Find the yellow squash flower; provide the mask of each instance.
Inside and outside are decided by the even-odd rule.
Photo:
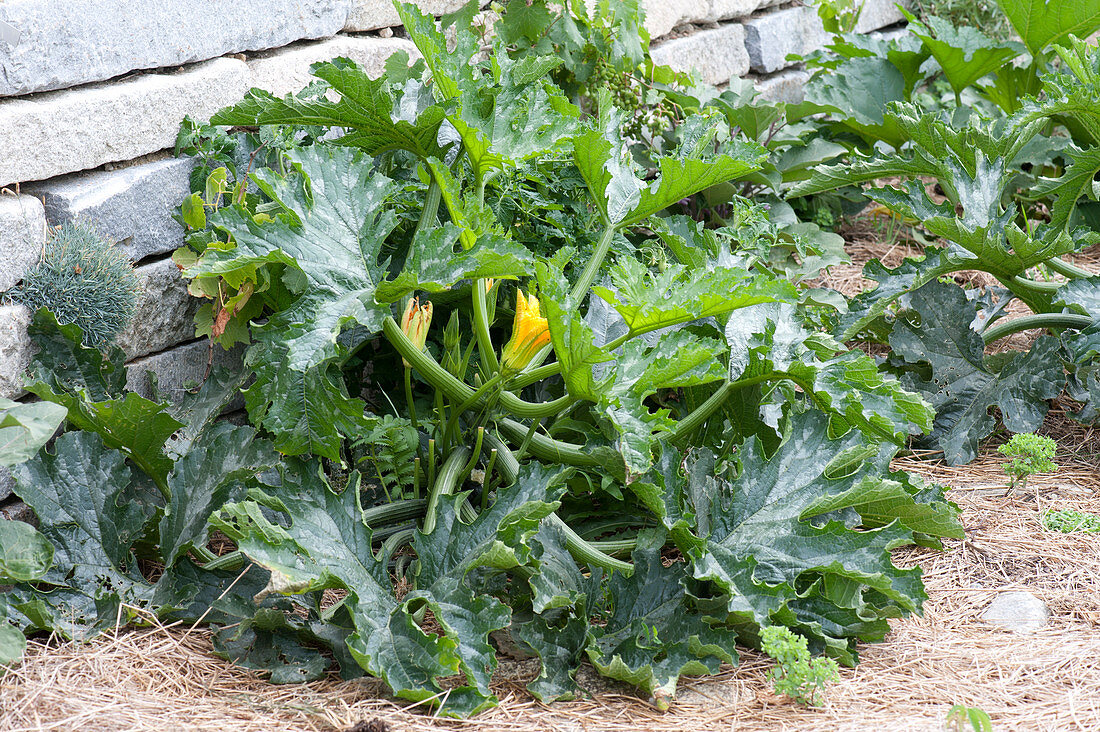
[[[411,297],[408,302],[402,318],[401,325],[402,330],[412,343],[416,345],[419,350],[424,351],[429,327],[432,319],[433,305],[430,300],[421,306],[418,297]],[[402,356],[402,361],[405,368],[411,368],[411,364]]]
[[[517,293],[517,304],[511,340],[504,346],[502,353],[502,365],[506,371],[515,372],[522,371],[542,349],[551,342],[547,318],[541,316],[539,302],[535,295],[526,296],[520,289]]]

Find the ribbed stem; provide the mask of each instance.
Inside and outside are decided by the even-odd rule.
[[[633,572],[633,565],[610,556],[594,547],[582,538],[554,513],[547,518],[562,530],[566,538],[566,547],[575,560],[612,571],[617,570],[629,577]],[[487,433],[486,438],[491,448],[496,449],[498,456],[498,468],[507,482],[512,483],[518,478],[519,464],[511,450],[495,434]]]
[[[1097,274],[1057,257],[1045,261],[1046,265],[1053,271],[1072,279],[1088,278],[1097,276]]]
[[[407,337],[392,317],[387,317],[383,324],[383,333],[391,344],[420,374],[424,380],[444,393],[448,399],[457,404],[461,404],[474,394],[475,390],[455,377],[438,363],[430,354],[417,348]],[[566,396],[550,402],[532,403],[522,400],[509,392],[505,392],[500,395],[500,403],[513,414],[522,418],[536,418],[556,415],[569,406],[573,400]],[[482,404],[485,398],[481,398],[475,404]]]
[[[733,383],[726,381],[705,402],[686,416],[677,422],[674,428],[669,432],[669,436],[674,442],[682,437],[691,435],[725,402],[732,393],[746,384],[742,383]]]
[[[571,299],[575,305],[579,305],[584,296],[592,285],[609,250],[617,229],[615,225],[608,225],[597,244],[594,252],[571,291]]]
[[[629,554],[637,547],[637,538],[631,539],[607,540],[587,540],[592,547],[610,555],[625,554]]]
[[[1041,293],[1050,293],[1055,291],[1064,285],[1064,282],[1047,282],[1032,280],[1021,276],[1017,276],[1012,279],[1012,283],[1017,286]]]
[[[582,467],[594,467],[600,465],[600,460],[584,452],[579,446],[556,440],[545,435],[536,433],[531,437],[528,447],[528,451],[537,458],[547,461]],[[529,431],[529,427],[515,420],[504,418],[498,422],[499,429],[508,439],[518,444],[525,439]]]
[[[438,214],[438,209],[441,199],[442,190],[435,177],[436,176],[432,176],[425,196],[421,215],[416,226],[415,233],[419,233],[430,228],[437,222]]]
[[[416,518],[423,514],[427,505],[427,501],[423,499],[405,499],[364,510],[362,515],[364,523],[372,527]]]
[[[378,555],[382,560],[387,560],[402,546],[413,543],[415,528],[409,528],[394,533],[384,541],[379,551]]]
[[[450,454],[441,467],[435,482],[430,489],[427,505],[421,531],[425,534],[430,534],[434,530],[437,519],[438,505],[442,496],[449,495],[453,493],[462,474],[462,469],[471,452],[467,447],[458,447]]]
[[[1001,320],[990,327],[982,334],[983,342],[987,345],[1001,338],[1020,332],[1037,328],[1067,328],[1082,329],[1088,327],[1097,321],[1090,316],[1068,313],[1040,313],[1009,320]]]
[[[499,362],[492,343],[488,318],[484,280],[479,279],[474,281],[472,289],[473,325],[478,345],[479,356],[483,367],[487,374],[494,374],[499,371]]]

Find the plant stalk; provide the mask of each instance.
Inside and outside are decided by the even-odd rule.
[[[411,375],[412,371],[411,367],[404,367],[404,383],[405,393],[410,420],[413,429],[419,430],[412,390],[411,379]]]
[[[747,381],[735,382],[726,381],[702,404],[682,419],[678,421],[674,428],[668,433],[673,442],[692,434],[719,408],[733,392],[742,387],[748,385]]]
[[[1039,313],[1010,320],[1002,320],[989,327],[982,335],[983,342],[987,345],[1001,338],[1020,332],[1037,328],[1064,328],[1083,329],[1098,321],[1090,316],[1068,313]]]
[[[488,310],[486,301],[485,282],[482,278],[474,281],[472,289],[473,325],[478,345],[479,356],[484,370],[488,374],[496,374],[499,370],[499,362],[492,343],[488,318]]]
[[[1096,274],[1064,260],[1059,257],[1055,257],[1044,262],[1051,270],[1068,278],[1074,279],[1089,278],[1097,276]]]
[[[453,493],[462,475],[462,470],[471,452],[469,448],[458,446],[444,462],[435,481],[430,490],[426,509],[422,525],[421,532],[426,535],[434,531],[438,516],[438,505],[442,496],[449,495]]]
[[[614,225],[609,224],[602,234],[594,252],[571,291],[570,298],[574,307],[580,304],[584,296],[592,285],[609,250],[618,228]]]
[[[567,551],[579,562],[611,571],[619,571],[628,577],[632,575],[634,568],[632,564],[612,557],[594,547],[582,538],[561,519],[555,512],[547,518],[564,532]],[[499,470],[507,482],[511,483],[518,479],[519,463],[509,448],[495,434],[487,433],[486,438],[493,449],[497,450]]]
[[[414,236],[429,229],[437,222],[438,216],[438,209],[441,199],[442,190],[434,175],[431,175],[429,185],[425,197],[421,214],[414,232]]]
[[[407,337],[392,317],[387,317],[383,324],[383,333],[391,344],[420,374],[425,381],[441,391],[453,402],[461,404],[474,394],[475,390],[455,377],[438,363],[430,354],[417,348]],[[565,396],[551,402],[533,403],[522,400],[509,392],[503,392],[500,396],[500,403],[516,416],[523,418],[536,418],[556,415],[572,404],[574,400],[570,397]]]

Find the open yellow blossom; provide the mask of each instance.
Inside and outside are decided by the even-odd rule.
[[[418,297],[411,297],[408,302],[402,318],[401,325],[402,330],[412,343],[416,345],[419,350],[424,351],[429,327],[432,319],[433,305],[431,301],[427,301],[422,307]],[[411,368],[411,364],[403,356],[402,361],[405,368]]]
[[[505,371],[516,372],[522,371],[542,349],[551,342],[547,319],[541,315],[539,301],[535,295],[526,296],[520,289],[517,293],[517,305],[511,338],[502,351],[502,364]]]

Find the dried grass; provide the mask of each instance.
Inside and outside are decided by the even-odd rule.
[[[713,678],[685,680],[672,711],[662,714],[624,689],[598,684],[589,670],[580,681],[595,693],[589,698],[545,706],[531,699],[523,687],[537,670],[531,662],[503,661],[494,683],[502,704],[470,721],[441,720],[386,697],[380,681],[331,679],[294,686],[271,686],[255,674],[213,657],[208,633],[176,627],[118,631],[86,645],[33,641],[25,661],[0,681],[0,730],[127,730],[283,730],[290,731],[345,730],[366,719],[386,722],[391,730],[582,730],[592,732],[699,730],[939,730],[952,703],[981,707],[992,716],[998,730],[1100,730],[1100,535],[1048,533],[1039,522],[1040,511],[1055,507],[1100,512],[1100,470],[1071,459],[1055,474],[1033,478],[1026,495],[1006,497],[999,457],[987,453],[970,465],[954,468],[908,456],[894,465],[953,487],[950,496],[962,506],[967,539],[948,542],[944,553],[912,547],[895,551],[899,566],[921,565],[929,597],[923,616],[897,620],[884,643],[864,647],[860,666],[842,670],[842,682],[831,688],[823,709],[803,709],[771,694],[764,675],[771,663],[750,651],[743,651],[741,664]],[[1046,601],[1052,616],[1047,627],[1031,635],[1017,635],[986,625],[979,616],[997,593],[1024,588]]]

